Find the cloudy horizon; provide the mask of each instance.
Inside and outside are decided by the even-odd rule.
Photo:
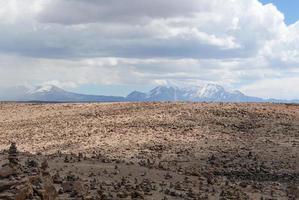
[[[0,0],[0,88],[22,85],[32,85],[53,84],[59,87],[76,92],[92,94],[124,95],[135,89],[145,91],[157,85],[168,83],[179,85],[196,85],[203,82],[219,84],[230,90],[239,90],[248,95],[266,98],[291,99],[299,99],[299,30],[299,18],[295,17],[291,11],[279,6],[276,1],[240,0],[157,0],[147,1],[133,0],[111,1],[97,0],[84,1],[80,0]]]

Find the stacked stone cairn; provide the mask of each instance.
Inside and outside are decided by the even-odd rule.
[[[52,178],[47,170],[47,163],[42,164],[41,173],[36,173],[36,169],[32,170],[27,166],[23,166],[20,162],[18,156],[18,151],[15,143],[11,143],[10,147],[8,151],[8,163],[4,164],[0,169],[0,200],[25,200],[29,199],[38,200],[56,200],[58,195],[56,190],[53,184]]]

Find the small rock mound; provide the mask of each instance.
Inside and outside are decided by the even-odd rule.
[[[56,190],[53,184],[53,181],[50,175],[47,171],[47,165],[46,160],[42,165],[41,169],[34,170],[28,169],[28,166],[22,166],[19,161],[17,148],[15,143],[12,143],[8,151],[8,163],[4,164],[0,170],[0,199],[5,200],[20,200],[33,199],[52,200],[56,200],[58,195]]]

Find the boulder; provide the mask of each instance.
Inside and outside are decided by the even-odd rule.
[[[1,180],[0,183],[0,192],[2,192],[9,189],[13,186],[18,184],[18,182],[16,181],[8,181],[4,180],[6,181]]]
[[[0,170],[0,178],[6,178],[10,176],[15,175],[18,173],[18,170],[15,168],[7,164],[8,165],[3,166]]]
[[[28,180],[25,184],[19,186],[15,194],[15,200],[24,200],[29,199],[31,198],[32,200],[33,194],[33,190],[32,186]]]
[[[77,196],[82,196],[86,195],[87,191],[83,184],[79,181],[75,181],[73,185],[73,191],[76,192]]]
[[[66,193],[72,192],[72,189],[73,185],[71,181],[65,181],[67,182],[63,182],[61,186],[62,186],[63,192]]]

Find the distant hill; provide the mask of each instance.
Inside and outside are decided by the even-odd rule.
[[[93,95],[80,94],[67,91],[53,85],[48,85],[38,86],[32,90],[22,86],[4,89],[0,94],[0,101],[30,101],[53,102],[147,102],[170,101],[179,101],[202,102],[264,102],[287,103],[299,103],[299,100],[290,100],[292,101],[275,99],[264,99],[256,97],[247,96],[239,91],[227,91],[222,86],[214,84],[205,84],[198,86],[181,88],[172,86],[159,86],[146,93],[137,91],[131,93],[125,97],[117,96]]]

